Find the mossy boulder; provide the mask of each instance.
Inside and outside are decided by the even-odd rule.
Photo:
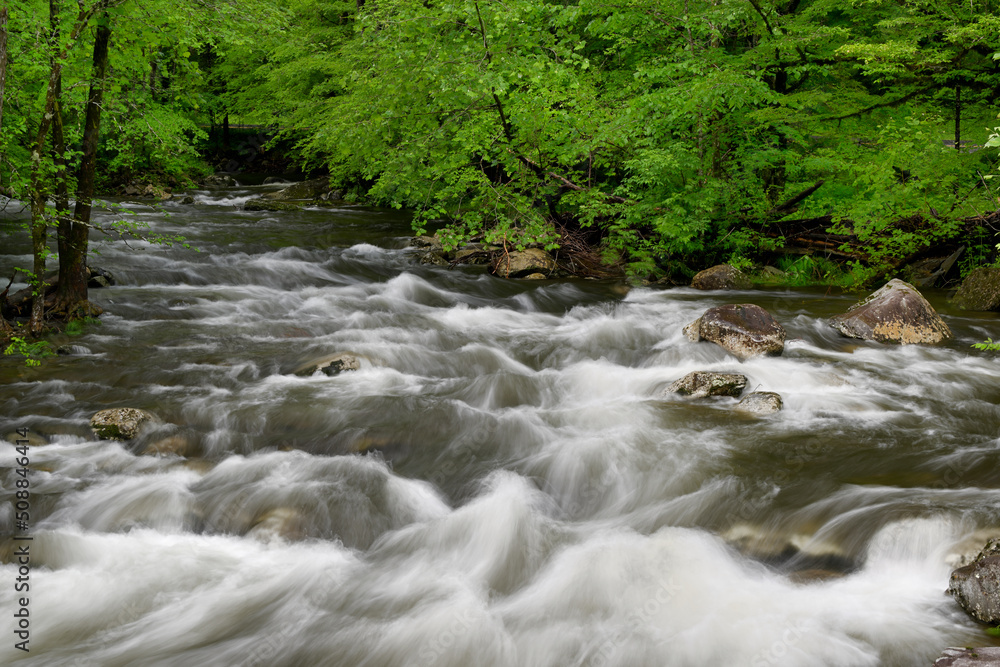
[[[968,275],[952,299],[950,303],[964,310],[983,311],[1000,311],[1000,268],[990,267],[977,268]]]
[[[745,389],[747,382],[747,377],[741,374],[729,373],[720,373],[701,371],[695,371],[674,382],[664,391],[664,395],[676,393],[694,398],[700,398],[710,396],[723,396],[738,397]]]
[[[692,279],[691,287],[701,290],[723,290],[746,289],[752,286],[750,280],[736,268],[727,264],[712,266],[696,274]]]
[[[508,278],[516,278],[530,274],[539,273],[547,276],[556,271],[557,265],[553,257],[546,251],[536,248],[528,248],[523,251],[512,251],[508,253],[499,253],[492,263],[490,269],[492,273],[498,276]]]

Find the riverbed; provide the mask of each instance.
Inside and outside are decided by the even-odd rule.
[[[276,213],[242,211],[243,202],[274,186],[192,191],[195,203],[116,202],[123,216],[162,236],[184,235],[190,248],[94,236],[91,264],[112,272],[118,284],[90,293],[106,314],[78,334],[55,337],[65,353],[30,368],[13,356],[0,358],[0,436],[30,430],[30,551],[30,653],[16,650],[11,613],[0,624],[0,664],[26,666],[401,666],[930,665],[945,647],[996,643],[944,593],[952,567],[1000,531],[1000,356],[970,347],[1000,331],[997,314],[954,311],[943,292],[924,292],[956,335],[942,346],[894,346],[843,339],[826,321],[864,296],[821,288],[709,292],[582,280],[504,281],[475,266],[448,268],[419,264],[405,213],[354,206]],[[690,343],[681,330],[710,306],[752,302],[769,310],[789,334],[783,356],[740,361],[710,343]],[[735,411],[735,398],[690,399],[662,393],[671,382],[694,370],[744,373],[750,390],[779,392],[785,409],[762,418]],[[149,410],[162,421],[133,442],[97,441],[88,426],[94,412],[119,405]],[[25,215],[8,206],[0,239],[0,278],[28,263],[29,241],[15,223]],[[0,530],[13,535],[18,452],[0,444]],[[0,541],[0,610],[17,608],[15,540]],[[337,352],[356,355],[362,368],[331,377],[291,373],[305,363]],[[162,442],[181,443],[184,456],[142,454]]]

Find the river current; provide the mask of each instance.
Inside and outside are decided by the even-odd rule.
[[[516,281],[493,278],[480,267],[421,266],[407,242],[408,220],[398,212],[350,207],[283,213],[243,212],[242,203],[268,186],[194,191],[194,205],[123,203],[129,217],[161,235],[183,234],[196,250],[95,237],[91,264],[112,271],[119,284],[90,293],[107,314],[77,335],[56,337],[67,353],[30,368],[13,356],[0,358],[0,437],[31,429],[30,653],[14,648],[17,601],[14,526],[17,454],[11,441],[0,445],[0,664],[23,666],[473,666],[930,665],[945,647],[995,643],[945,594],[951,569],[1000,530],[1000,357],[970,347],[998,331],[997,315],[951,310],[942,291],[925,293],[957,336],[942,347],[880,345],[843,339],[825,322],[860,296],[808,289],[712,293],[581,280]],[[681,329],[710,306],[753,302],[769,310],[789,333],[784,356],[740,362],[713,344],[688,342]],[[660,394],[669,383],[694,370],[740,371],[754,388],[781,393],[785,409],[766,418],[740,414],[731,398],[693,400]],[[97,441],[88,422],[96,411],[119,405],[147,409],[163,421],[131,443]],[[0,277],[29,262],[29,244],[13,204],[4,213]],[[302,377],[290,371],[312,359],[343,352],[360,357],[359,371]],[[184,443],[188,456],[141,454],[163,440]]]

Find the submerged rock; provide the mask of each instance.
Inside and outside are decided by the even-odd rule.
[[[774,392],[752,392],[743,398],[735,407],[739,411],[762,415],[767,414],[772,414],[779,411],[783,408],[783,402],[781,396]]]
[[[277,507],[256,518],[247,536],[266,542],[279,538],[289,541],[300,541],[305,538],[307,531],[306,518],[297,509],[286,507]]]
[[[746,376],[739,374],[698,371],[689,374],[674,382],[663,392],[664,394],[677,393],[697,398],[712,396],[725,396],[738,397],[743,391],[747,383]]]
[[[729,304],[709,309],[697,320],[686,327],[684,331],[688,338],[694,342],[705,340],[716,344],[743,360],[759,356],[777,356],[782,353],[786,334],[784,330],[765,309],[753,304]]]
[[[147,445],[143,451],[143,455],[160,456],[165,456],[174,455],[182,457],[187,457],[193,455],[193,444],[190,439],[182,435],[173,435],[154,442]]]
[[[696,274],[692,279],[691,287],[701,290],[723,290],[746,289],[751,286],[749,279],[733,266],[726,264],[711,267]]]
[[[951,331],[934,309],[913,286],[898,279],[894,279],[843,314],[830,319],[830,324],[846,337],[882,342],[908,344],[924,343],[935,344],[952,337]]]
[[[92,430],[100,439],[109,440],[131,440],[138,436],[141,431],[145,426],[159,422],[158,418],[151,413],[144,410],[127,407],[116,408],[101,410],[92,417],[90,422]]]
[[[952,647],[946,649],[938,659],[933,663],[933,667],[1000,667],[1000,647],[990,647],[964,648]]]
[[[326,375],[330,376],[334,376],[344,372],[361,370],[359,358],[351,354],[339,353],[308,362],[300,366],[293,371],[295,375],[302,376],[311,376],[317,372],[321,372]]]
[[[983,623],[993,625],[1000,623],[1000,540],[990,540],[980,552],[972,564],[956,569],[951,574],[948,591],[971,617]]]
[[[501,277],[514,278],[529,274],[540,273],[547,276],[556,270],[557,266],[556,262],[548,252],[535,248],[528,248],[523,251],[513,251],[505,254],[501,252],[491,264],[491,272]]]
[[[1000,311],[1000,268],[988,267],[983,267],[976,269],[968,275],[951,301],[952,304],[964,310],[985,311]]]

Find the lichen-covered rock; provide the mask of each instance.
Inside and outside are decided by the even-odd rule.
[[[710,396],[723,396],[738,397],[743,391],[747,383],[747,377],[740,374],[697,371],[688,374],[682,378],[674,382],[664,391],[664,395],[677,393],[695,398],[700,398]]]
[[[781,396],[774,392],[752,392],[744,397],[734,408],[740,411],[759,415],[772,414],[781,410],[783,406],[783,402]]]
[[[1000,540],[989,540],[972,564],[956,569],[951,574],[948,591],[968,614],[980,622],[993,625],[1000,623]]]
[[[558,268],[556,262],[548,252],[535,248],[528,248],[523,251],[512,251],[508,253],[500,253],[491,265],[491,272],[501,277],[514,278],[533,273],[541,273],[548,276]]]
[[[726,264],[711,267],[696,274],[692,279],[691,287],[701,290],[723,290],[746,289],[751,286],[749,279],[733,266]]]
[[[830,319],[831,325],[846,337],[882,342],[908,344],[935,344],[953,336],[951,331],[934,309],[913,286],[898,279],[894,279],[843,314]]]
[[[759,356],[777,356],[782,353],[786,335],[784,329],[765,309],[753,304],[729,304],[708,309],[698,320],[685,327],[684,331],[688,338],[694,342],[705,340],[716,344],[743,360]]]
[[[330,376],[334,376],[344,372],[361,370],[360,361],[356,356],[349,354],[340,353],[314,360],[300,366],[293,371],[295,375],[304,376],[311,376],[317,372],[321,372],[326,375]]]
[[[952,304],[964,310],[985,311],[1000,311],[1000,268],[985,267],[976,269],[968,275],[952,299]]]
[[[122,407],[98,411],[90,420],[92,430],[100,439],[111,440],[131,440],[138,436],[144,426],[159,422],[158,418],[151,413],[144,410],[127,407]]]
[[[1000,647],[967,647],[963,648],[951,647],[946,649],[938,659],[933,663],[933,667],[1000,667]]]

